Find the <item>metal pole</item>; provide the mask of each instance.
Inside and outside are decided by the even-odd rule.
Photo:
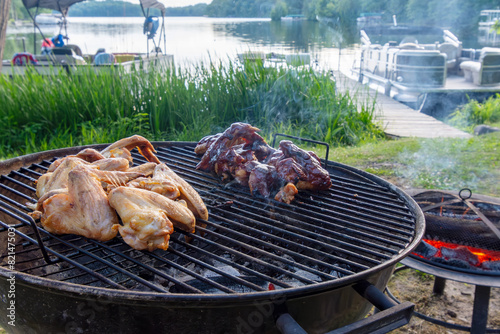
[[[488,314],[491,287],[487,286],[476,285],[475,292],[474,302],[473,306],[473,310],[471,326],[471,334],[481,334],[486,333]]]

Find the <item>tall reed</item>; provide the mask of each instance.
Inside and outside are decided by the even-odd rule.
[[[5,130],[0,133],[0,156],[4,158],[59,147],[111,142],[136,133],[145,136],[151,140],[173,140],[196,141],[205,135],[222,131],[234,121],[248,122],[262,129],[262,133],[269,138],[276,131],[328,142],[335,145],[351,145],[383,135],[373,122],[373,108],[365,106],[362,112],[357,112],[356,102],[347,94],[337,93],[335,81],[326,73],[317,73],[311,69],[267,68],[258,63],[251,66],[240,66],[234,63],[213,62],[209,64],[196,64],[189,68],[174,67],[150,72],[136,71],[125,73],[118,68],[109,72],[97,74],[92,68],[82,67],[73,75],[62,74],[42,76],[32,71],[23,76],[0,76],[0,115]]]

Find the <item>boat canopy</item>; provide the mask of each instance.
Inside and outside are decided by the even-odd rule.
[[[43,8],[55,10],[61,12],[65,16],[67,16],[68,10],[73,4],[84,1],[86,0],[22,0],[23,4],[27,9],[36,8]],[[140,3],[143,8],[154,8],[160,10],[163,16],[165,13],[165,8],[164,4],[156,0],[140,0]]]
[[[67,15],[69,7],[76,3],[84,1],[85,0],[22,0],[24,5],[27,9],[36,8],[43,8],[55,10],[61,12],[65,16]]]
[[[160,10],[163,17],[165,14],[165,8],[164,4],[156,0],[140,0],[141,6],[144,8],[154,8]]]

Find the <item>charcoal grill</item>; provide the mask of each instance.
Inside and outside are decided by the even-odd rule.
[[[187,242],[184,231],[176,231],[171,237],[168,251],[134,251],[118,237],[107,242],[100,242],[73,235],[52,235],[30,218],[26,202],[35,202],[34,182],[56,158],[76,153],[86,147],[80,147],[42,152],[0,162],[0,238],[4,246],[15,234],[15,244],[1,250],[0,285],[0,323],[11,332],[118,332],[122,333],[153,332],[196,333],[275,333],[302,329],[310,333],[340,332],[387,331],[408,322],[414,306],[408,302],[396,306],[378,291],[383,291],[397,263],[411,252],[422,239],[424,228],[423,214],[411,197],[384,180],[354,168],[327,160],[323,161],[332,178],[333,186],[325,192],[301,192],[290,205],[254,196],[244,187],[223,184],[216,176],[194,169],[200,158],[194,154],[194,142],[154,142],[158,158],[191,184],[202,195],[211,216]],[[15,301],[15,327],[9,326],[9,305]],[[373,305],[383,311],[363,320]],[[132,152],[136,163],[146,162],[137,152]],[[15,295],[7,297],[14,287]],[[93,145],[98,150],[105,146]]]
[[[441,241],[453,244],[468,246],[485,253],[492,252],[499,255],[500,245],[500,201],[491,197],[473,194],[469,189],[463,189],[458,192],[435,190],[429,191],[417,190],[412,193],[413,197],[422,208],[426,221],[426,230],[423,238],[429,241]],[[443,295],[447,279],[475,285],[474,301],[471,326],[463,326],[449,323],[415,312],[416,316],[433,323],[449,328],[470,332],[474,334],[483,333],[500,333],[500,329],[487,328],[488,313],[491,287],[500,288],[500,266],[495,262],[496,267],[492,266],[485,269],[472,266],[459,259],[443,260],[444,259],[421,256],[426,252],[419,251],[426,243],[422,241],[417,250],[401,261],[404,266],[397,269],[412,268],[435,276],[433,293]]]

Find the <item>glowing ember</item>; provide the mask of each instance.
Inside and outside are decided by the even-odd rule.
[[[500,261],[500,251],[493,251],[462,245],[447,242],[432,240],[423,239],[425,242],[439,250],[433,257],[445,257],[442,253],[442,248],[449,249],[455,249],[459,250],[462,249],[466,249],[470,253],[477,257],[478,262],[477,266],[484,262],[489,261]],[[419,254],[415,253],[414,254],[420,257],[425,258],[425,257]]]

